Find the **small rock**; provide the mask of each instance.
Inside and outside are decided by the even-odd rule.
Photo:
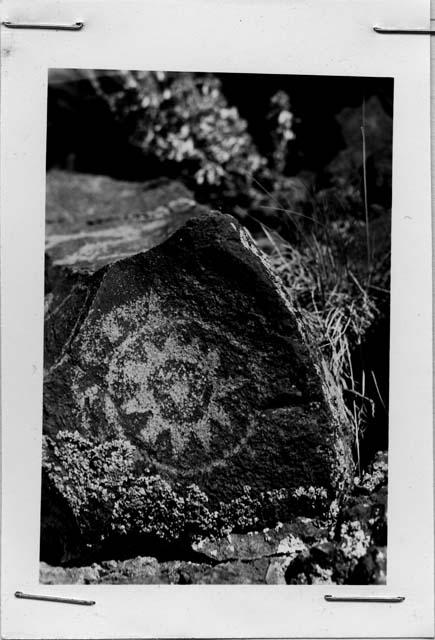
[[[265,557],[247,562],[236,561],[219,564],[215,566],[204,564],[197,564],[188,562],[168,563],[163,563],[161,566],[163,575],[166,573],[170,578],[170,583],[185,584],[265,584],[269,562]]]
[[[151,557],[138,557],[116,563],[111,570],[104,574],[100,582],[104,584],[150,584],[155,582],[160,582],[160,572],[159,565],[156,559]]]
[[[100,576],[99,569],[95,567],[73,567],[69,568],[53,567],[41,561],[40,566],[40,582],[43,584],[96,584],[100,582]]]
[[[281,558],[274,558],[270,561],[268,569],[266,575],[266,583],[273,585],[282,585],[286,584],[285,573],[291,561],[291,557],[285,557]]]
[[[386,551],[386,547],[378,547],[372,546],[362,558],[360,558],[355,568],[352,572],[348,580],[348,584],[367,584],[382,585],[386,584],[387,556]]]
[[[273,529],[266,529],[262,531],[243,534],[234,533],[220,539],[205,539],[193,544],[194,550],[220,562],[233,559],[247,560],[278,555],[291,556],[307,548],[304,540],[321,539],[326,530],[314,521],[307,518],[295,518],[294,522],[281,524]]]

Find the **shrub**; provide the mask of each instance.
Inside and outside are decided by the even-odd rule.
[[[288,144],[294,137],[292,127],[293,119],[287,94],[281,91],[271,97],[268,119],[270,129],[271,153],[266,157],[259,152],[248,130],[248,124],[240,115],[236,107],[229,105],[223,93],[221,81],[213,74],[125,71],[109,78],[92,73],[90,77],[97,94],[108,103],[115,117],[125,128],[131,143],[140,148],[144,156],[158,161],[161,166],[160,172],[183,180],[200,197],[221,206],[237,206],[248,209],[265,197],[260,184],[271,187],[280,178],[279,174],[286,164]]]

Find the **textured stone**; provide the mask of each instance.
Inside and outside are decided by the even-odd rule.
[[[117,181],[107,177],[57,171],[48,172],[46,199],[46,251],[54,264],[68,266],[75,271],[94,271],[105,265],[155,246],[168,237],[191,217],[199,214],[202,208],[194,202],[192,194],[180,183],[161,180],[150,184]]]
[[[139,557],[117,562],[112,562],[110,565],[102,563],[103,567],[101,571],[100,583],[105,584],[156,584],[161,582],[160,569],[159,564],[155,558],[149,557]]]
[[[56,488],[50,480],[44,471],[42,477],[41,500],[41,517],[40,556],[49,562],[58,563],[65,563],[76,559],[82,555],[82,538],[79,526],[71,508],[67,500]]]
[[[52,567],[45,563],[40,563],[40,583],[45,584],[212,584],[266,584],[266,577],[270,562],[265,558],[255,560],[251,562],[233,562],[223,563],[215,566],[208,564],[195,563],[188,561],[174,561],[164,562],[159,564],[155,558],[139,557],[130,560],[117,562],[109,571],[102,565],[94,565],[90,567],[78,567],[68,568]]]
[[[291,556],[285,556],[272,559],[271,560],[268,567],[265,579],[266,584],[275,585],[286,585],[285,574],[286,570],[291,561]]]
[[[356,566],[348,579],[349,584],[382,584],[386,584],[387,558],[387,551],[386,547],[379,547],[371,546],[364,556],[360,558]]]
[[[180,567],[186,583],[199,584],[265,584],[266,576],[269,565],[268,558],[261,558],[248,562],[243,562],[239,561],[223,563],[212,567],[205,565],[185,564]]]
[[[100,567],[96,565],[81,567],[73,567],[69,568],[53,567],[44,562],[40,562],[40,582],[44,584],[96,584],[100,582]]]
[[[116,262],[88,275],[72,276],[69,269],[48,265],[44,407],[44,431],[52,435],[61,429],[75,430],[101,440],[124,436],[137,446],[144,466],[180,482],[196,482],[213,499],[228,500],[240,494],[246,484],[263,491],[273,488],[324,487],[331,497],[342,480],[351,474],[348,425],[337,421],[325,399],[319,374],[300,335],[292,309],[263,258],[233,217],[216,214],[203,215],[187,222],[185,226],[157,248]]]
[[[66,568],[50,566],[43,561],[40,565],[40,581],[46,584],[260,584],[280,585],[289,584],[299,585],[306,584],[386,584],[386,546],[380,544],[378,520],[382,521],[384,513],[372,511],[367,519],[367,491],[373,487],[379,490],[374,499],[383,501],[379,492],[386,482],[385,455],[379,454],[370,472],[365,473],[359,486],[354,487],[353,496],[348,498],[349,508],[343,510],[340,517],[341,524],[300,517],[271,529],[231,535],[215,540],[207,539],[193,545],[196,562],[180,559],[160,562],[157,558],[140,556],[124,561],[108,560],[89,566],[70,567]]]
[[[193,545],[194,550],[205,555],[218,562],[237,559],[242,560],[252,560],[257,558],[278,555],[292,556],[307,548],[305,542],[320,538],[327,533],[325,528],[318,525],[312,520],[305,518],[297,518],[294,523],[281,524],[274,528],[261,531],[242,534],[233,533],[223,538],[215,539],[204,539]]]

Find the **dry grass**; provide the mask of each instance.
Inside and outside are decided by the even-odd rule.
[[[368,377],[372,379],[382,404],[383,402],[374,372],[362,370],[358,380],[352,362],[352,349],[362,343],[366,331],[373,324],[378,312],[373,294],[377,287],[371,282],[375,267],[372,254],[367,186],[365,100],[363,98],[361,127],[363,180],[361,202],[363,206],[366,249],[366,263],[365,268],[358,265],[359,278],[352,269],[356,259],[351,255],[346,255],[346,239],[352,239],[352,230],[345,225],[350,223],[321,203],[321,199],[307,190],[310,215],[296,211],[290,206],[286,207],[258,182],[254,180],[273,205],[263,208],[278,211],[290,224],[294,233],[294,242],[285,241],[279,234],[260,223],[264,234],[259,240],[260,246],[268,253],[272,266],[281,279],[298,317],[307,341],[316,352],[325,391],[331,405],[339,406],[347,415],[354,431],[354,447],[358,474],[361,475],[360,442],[368,419],[374,415],[375,402],[366,393],[366,384]]]
[[[257,241],[268,254],[272,266],[281,279],[300,321],[300,325],[308,343],[317,351],[321,375],[326,393],[332,404],[339,405],[345,412],[354,432],[354,445],[357,469],[361,474],[360,457],[360,441],[367,418],[373,414],[374,403],[366,394],[366,371],[362,372],[361,379],[356,379],[352,363],[352,348],[361,342],[366,331],[375,318],[377,311],[375,304],[367,289],[361,284],[353,273],[338,260],[329,244],[323,242],[314,233],[306,235],[302,246],[293,245],[262,225],[264,236]]]

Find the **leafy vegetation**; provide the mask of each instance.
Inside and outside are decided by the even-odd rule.
[[[213,74],[125,71],[110,79],[109,87],[106,80],[91,72],[90,77],[96,92],[109,106],[117,120],[121,122],[131,143],[140,148],[144,156],[160,162],[162,175],[171,175],[183,180],[203,199],[211,203],[218,201],[225,206],[236,206],[248,210],[265,199],[262,184],[274,189],[283,182],[281,171],[285,167],[288,145],[294,136],[292,127],[293,119],[288,95],[281,90],[271,97],[267,125],[270,131],[271,151],[267,156],[260,153],[248,129],[248,125],[235,106],[230,106],[222,90],[221,81]]]

